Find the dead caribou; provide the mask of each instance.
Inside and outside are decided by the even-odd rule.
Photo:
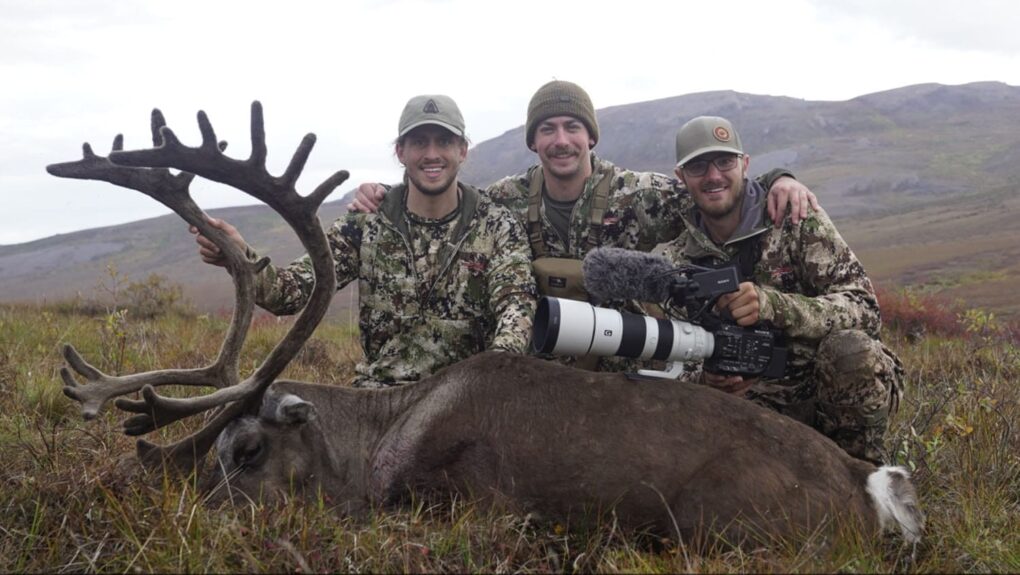
[[[268,174],[261,106],[255,102],[251,114],[252,154],[246,161],[227,158],[204,112],[198,116],[203,142],[197,148],[182,145],[156,109],[152,117],[153,149],[124,152],[118,135],[109,159],[95,155],[86,143],[82,160],[48,166],[54,176],[106,181],[143,192],[171,208],[222,248],[234,283],[237,305],[218,358],[209,366],[195,369],[170,369],[123,376],[106,375],[89,364],[69,345],[65,346],[64,393],[81,404],[85,419],[94,418],[109,400],[133,415],[123,423],[127,435],[142,435],[184,418],[211,410],[219,411],[205,427],[175,444],[160,447],[139,439],[138,454],[143,463],[192,469],[216,443],[218,469],[231,490],[257,497],[299,490],[325,494],[347,512],[399,502],[411,491],[457,491],[481,499],[498,499],[520,509],[562,518],[588,512],[612,512],[620,522],[690,539],[712,528],[734,540],[780,536],[811,529],[839,516],[875,530],[897,525],[907,542],[918,542],[924,523],[908,474],[901,468],[875,466],[849,457],[831,441],[800,423],[706,387],[663,381],[632,381],[621,375],[579,371],[532,358],[489,351],[452,366],[416,384],[378,391],[276,380],[322,319],[335,289],[332,256],[316,213],[319,205],[348,175],[338,171],[308,196],[299,196],[294,186],[315,141],[311,133],[303,140],[282,177]],[[206,221],[187,190],[194,174],[233,186],[270,205],[292,226],[313,261],[317,281],[311,299],[285,337],[251,375],[241,381],[237,359],[253,314],[253,275],[265,262],[251,262]],[[185,399],[165,397],[154,390],[161,385],[192,385],[218,388],[209,394]],[[141,390],[140,401],[119,397]],[[88,381],[80,385],[72,370]]]

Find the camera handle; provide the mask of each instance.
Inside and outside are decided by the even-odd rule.
[[[677,379],[684,371],[684,362],[669,362],[667,365],[667,369],[662,371],[656,370],[639,369],[637,372],[641,376],[665,379]]]

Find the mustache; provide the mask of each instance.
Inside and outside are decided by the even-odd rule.
[[[550,149],[550,155],[558,155],[566,153],[572,155],[579,155],[579,150],[575,147],[567,145],[561,146],[555,146]]]

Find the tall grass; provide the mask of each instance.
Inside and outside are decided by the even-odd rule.
[[[225,317],[164,314],[146,319],[109,320],[108,314],[90,315],[62,307],[0,306],[0,572],[163,571],[181,572],[272,571],[641,572],[1020,571],[1020,389],[1020,357],[1013,341],[980,315],[953,314],[962,327],[948,329],[948,316],[901,313],[885,299],[888,343],[899,352],[907,367],[909,390],[890,433],[889,460],[912,468],[930,524],[914,561],[895,537],[875,541],[847,529],[836,539],[817,533],[750,551],[719,547],[697,554],[680,542],[626,531],[613,524],[567,525],[476,506],[462,499],[418,500],[399,510],[381,510],[356,518],[338,516],[325,501],[294,499],[277,505],[249,504],[215,507],[206,504],[194,483],[140,469],[134,462],[132,441],[120,434],[115,414],[106,414],[86,425],[59,389],[60,345],[68,341],[108,373],[127,373],[164,367],[194,367],[215,358],[226,324]],[[284,377],[344,385],[360,352],[351,327],[324,323]],[[242,366],[249,370],[264,357],[290,324],[285,320],[259,316],[243,351]],[[904,324],[909,318],[923,328],[911,330]]]

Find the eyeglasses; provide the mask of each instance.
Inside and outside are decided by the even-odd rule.
[[[710,165],[714,165],[719,172],[726,172],[734,169],[737,165],[739,159],[743,156],[727,154],[708,159],[696,160],[687,163],[680,167],[686,175],[692,177],[700,177],[705,175],[708,171]]]

